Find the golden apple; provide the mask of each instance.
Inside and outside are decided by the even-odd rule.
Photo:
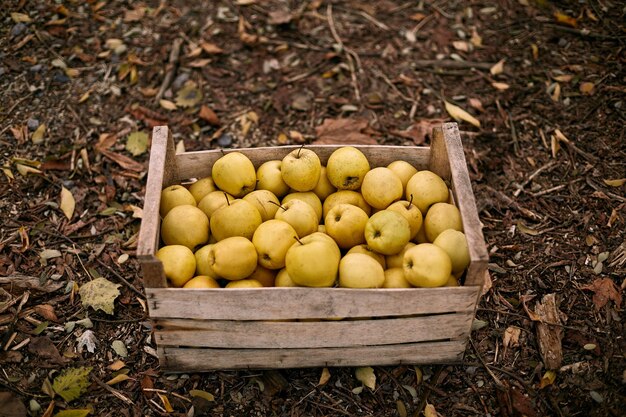
[[[340,248],[347,249],[365,242],[364,230],[369,218],[363,210],[356,206],[348,204],[340,204],[333,207],[325,218],[325,223],[326,233],[334,239]]]
[[[385,279],[383,284],[383,288],[411,288],[412,286],[405,277],[404,271],[402,267],[396,267],[385,270],[384,273]]]
[[[246,278],[249,279],[255,280],[261,283],[263,287],[273,287],[275,284],[275,278],[278,271],[265,268],[258,264],[257,266],[251,275]]]
[[[316,232],[302,238],[297,242],[287,251],[286,258],[286,269],[287,273],[293,282],[298,286],[317,287],[330,287],[334,285],[336,280],[341,256],[340,250],[332,238],[327,235]]]
[[[376,252],[365,244],[361,244],[351,248],[346,254],[356,253],[360,253],[365,254],[371,257],[377,261],[385,270],[387,266],[386,257],[381,254]]]
[[[456,287],[460,286],[458,279],[453,275],[451,275],[448,280],[444,286],[447,287]]]
[[[319,224],[318,227],[317,232],[326,233],[326,228],[324,224]]]
[[[425,215],[430,206],[438,202],[446,202],[448,199],[448,188],[443,179],[436,174],[428,170],[424,170],[418,172],[411,177],[406,186],[406,200],[411,201],[419,208],[423,215]]]
[[[413,242],[418,243],[430,243],[426,236],[425,231],[424,223],[422,223],[422,225],[419,230],[414,239],[413,238]]]
[[[278,160],[272,160],[261,164],[257,170],[257,189],[266,190],[271,191],[276,197],[281,198],[289,192],[289,186],[283,181],[281,169],[282,161]]]
[[[461,273],[470,265],[470,254],[466,238],[463,232],[452,229],[447,229],[440,233],[432,243],[443,249],[447,253],[451,260],[453,274]]]
[[[216,210],[224,206],[233,202],[236,199],[231,195],[222,191],[213,191],[206,195],[198,204],[198,208],[202,210],[209,219]]]
[[[408,242],[401,251],[396,254],[386,256],[386,265],[388,269],[397,268],[402,268],[403,266],[404,253],[416,244],[412,242]]]
[[[252,204],[259,212],[263,222],[274,218],[280,203],[277,197],[269,190],[255,190],[243,197],[244,200]]]
[[[254,190],[256,186],[256,171],[250,159],[245,155],[239,152],[230,152],[218,159],[214,164],[212,168],[212,177],[215,184],[220,189],[230,194],[235,197],[239,198]]]
[[[403,216],[409,222],[410,230],[410,239],[414,239],[417,234],[422,226],[423,222],[423,216],[419,208],[408,201],[398,201],[390,205],[387,210],[395,211]]]
[[[381,209],[385,209],[392,203],[402,197],[403,193],[403,188],[401,180],[390,168],[378,167],[369,171],[364,177],[361,187],[361,193],[368,204],[374,208]]]
[[[199,249],[194,253],[196,260],[196,275],[204,276],[208,276],[215,279],[219,278],[218,274],[214,271],[209,261],[209,252],[213,244],[209,244],[204,246]]]
[[[221,277],[231,280],[239,280],[247,277],[253,273],[257,265],[257,253],[255,248],[251,241],[243,237],[237,236],[227,238],[216,243],[211,247],[208,254],[210,263],[213,270]]]
[[[321,163],[319,158],[315,152],[309,149],[300,148],[294,150],[283,158],[281,168],[282,176],[285,183],[294,190],[302,192],[313,190],[318,183],[321,171]]]
[[[184,288],[220,288],[220,286],[214,278],[207,276],[200,275],[194,277],[185,283]]]
[[[167,245],[183,245],[193,250],[196,246],[207,242],[209,238],[209,219],[200,209],[193,205],[182,205],[174,207],[170,210],[163,220],[161,226],[161,235],[163,242]]]
[[[341,204],[351,204],[356,206],[360,208],[369,216],[371,215],[372,209],[367,203],[361,194],[355,191],[341,190],[331,194],[324,200],[323,205],[323,219],[327,216],[329,211],[336,205]]]
[[[229,289],[236,288],[263,288],[263,284],[258,281],[254,279],[241,279],[243,280],[233,281],[230,282],[224,287]]]
[[[282,200],[282,204],[284,204],[291,200],[298,199],[310,205],[314,210],[317,216],[317,221],[320,222],[322,218],[322,214],[323,212],[321,200],[319,198],[314,192],[310,191],[308,192],[295,192],[287,194]]]
[[[403,186],[403,190],[406,191],[406,186],[408,182],[413,175],[419,171],[409,163],[401,160],[391,162],[387,167],[395,173],[399,177],[401,181]]]
[[[162,263],[165,274],[174,287],[181,287],[194,276],[196,266],[194,254],[188,247],[181,245],[168,245],[161,248],[157,251],[156,256]]]
[[[218,242],[226,238],[236,236],[241,236],[251,240],[256,229],[262,222],[262,217],[258,210],[252,204],[245,200],[240,199],[232,202],[231,204],[223,206],[214,212],[211,218],[211,232]]]
[[[426,237],[432,243],[442,231],[449,229],[453,229],[459,231],[463,231],[462,221],[459,209],[454,205],[446,203],[434,203],[429,209],[424,219],[424,226]]]
[[[191,192],[181,185],[173,185],[162,190],[161,194],[159,211],[162,218],[166,216],[172,208],[182,205],[189,205],[196,206],[196,201]]]
[[[284,268],[277,272],[278,273],[275,279],[275,284],[273,284],[277,287],[297,287],[298,285],[293,282],[289,276],[285,268]]]
[[[327,163],[327,176],[331,184],[339,190],[356,190],[360,188],[364,177],[370,169],[370,165],[365,155],[357,148],[350,146],[346,146],[335,150],[330,156]]]
[[[197,181],[190,185],[189,190],[195,199],[196,203],[200,203],[200,202],[205,196],[211,192],[218,191],[218,190],[212,178],[210,177],[205,177]]]
[[[264,267],[270,269],[282,269],[285,265],[285,257],[288,250],[294,243],[298,235],[295,229],[288,223],[281,220],[273,219],[262,223],[256,230],[253,236],[252,241],[257,251],[259,264]]]
[[[365,236],[368,246],[377,252],[386,255],[392,255],[401,251],[404,246],[408,243],[410,235],[410,229],[408,221],[401,215],[396,212],[388,210],[382,210],[369,218],[365,228]]]
[[[300,200],[294,199],[280,206],[275,216],[275,220],[281,220],[291,225],[294,229],[299,237],[303,237],[317,231],[318,225],[317,215],[312,207],[308,204]]]
[[[415,246],[406,251],[404,257],[403,265],[405,277],[413,286],[430,288],[444,286],[448,280],[451,274],[451,263],[450,259],[444,250],[433,244],[429,243],[423,243]]]
[[[321,167],[320,177],[316,186],[312,191],[316,194],[321,201],[325,200],[327,196],[337,191],[337,190],[332,184],[329,180],[327,176],[327,169],[325,165]]]
[[[341,260],[339,266],[339,286],[347,288],[379,288],[383,286],[385,280],[385,276],[383,268],[378,262],[368,255],[357,253],[352,253],[344,256]]]

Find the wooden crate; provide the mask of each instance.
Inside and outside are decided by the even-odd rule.
[[[142,268],[150,315],[153,325],[162,369],[171,372],[204,371],[219,369],[254,368],[259,369],[334,366],[395,365],[402,364],[455,363],[462,360],[486,272],[488,257],[472,191],[458,129],[454,122],[433,130],[432,147],[358,146],[373,166],[385,166],[394,160],[405,160],[419,169],[431,169],[450,183],[454,199],[460,210],[470,249],[471,262],[462,287],[394,289],[290,288],[216,289],[168,289],[161,262],[154,256],[159,246],[159,201],[162,188],[188,179],[210,176],[213,163],[223,154],[220,150],[189,152],[176,155],[168,127],[154,127],[143,217],[137,252]],[[247,155],[257,168],[264,161],[283,158],[294,146],[236,149]],[[316,152],[324,165],[337,145],[308,146]],[[322,319],[318,321],[298,321],[294,319]],[[343,316],[341,321],[323,320]]]

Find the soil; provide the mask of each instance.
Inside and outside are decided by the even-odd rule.
[[[527,0],[423,2],[383,1],[225,1],[169,2],[6,0],[0,13],[0,144],[3,173],[0,182],[0,351],[0,415],[51,415],[66,409],[92,409],[92,415],[329,416],[341,415],[402,416],[464,416],[619,416],[625,407],[625,350],[622,296],[626,266],[625,28],[623,4],[612,0],[568,1]],[[187,150],[325,142],[428,145],[430,128],[451,119],[444,102],[458,106],[481,121],[477,127],[461,114],[460,129],[490,257],[491,284],[481,301],[463,365],[375,367],[376,387],[363,389],[352,368],[330,368],[330,380],[319,385],[322,369],[297,369],[278,371],[229,371],[170,376],[159,371],[135,252],[149,153],[141,145],[127,146],[127,135],[167,123],[179,145]],[[112,315],[83,306],[77,289],[100,275],[120,286]],[[50,389],[63,369],[92,367],[85,393],[68,403]],[[332,136],[319,126],[349,118],[345,134]],[[541,356],[544,342],[552,351],[562,349],[562,358]],[[62,211],[67,208],[68,191],[76,204],[70,221]],[[214,402],[189,394],[193,388],[214,395]],[[557,324],[542,324],[550,311]],[[128,352],[112,349],[123,344]]]

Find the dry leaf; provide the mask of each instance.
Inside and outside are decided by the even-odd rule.
[[[134,156],[138,156],[146,152],[149,138],[147,133],[143,132],[133,132],[127,137],[125,149]]]
[[[626,178],[621,178],[623,179],[606,180],[608,179],[603,180],[606,185],[613,187],[620,187],[626,183]]]
[[[163,394],[159,393],[157,393],[158,397],[161,399],[163,406],[166,411],[166,412],[170,413],[174,412],[174,410],[169,401],[168,397]]]
[[[118,287],[122,286],[118,284],[114,284],[103,277],[92,280],[81,287],[79,292],[81,297],[82,303],[85,307],[91,307],[95,310],[101,310],[108,314],[113,314],[114,308],[114,301],[120,294]]]
[[[325,385],[329,380],[331,376],[331,375],[327,367],[324,367],[321,374],[318,385]]]
[[[455,49],[459,51],[465,52],[469,52],[471,48],[471,44],[465,41],[454,41],[452,44]]]
[[[85,330],[77,339],[77,349],[79,353],[82,352],[83,348],[86,348],[89,353],[94,353],[97,345],[98,341],[93,331],[89,330]]]
[[[535,60],[537,60],[539,56],[539,49],[537,45],[533,43],[532,45],[531,43],[531,49],[534,61]]]
[[[60,395],[66,402],[69,402],[80,397],[87,389],[89,385],[88,377],[92,369],[91,367],[80,367],[78,368],[71,368],[66,370],[55,378],[52,387],[56,393]]]
[[[552,101],[557,102],[559,101],[561,90],[560,84],[558,82],[553,84],[553,86],[554,86],[551,94],[550,97]]]
[[[202,99],[202,91],[193,83],[187,83],[182,89],[178,91],[176,98],[176,105],[184,108],[196,106]]]
[[[536,236],[542,234],[543,232],[526,226],[520,221],[518,221],[516,225],[519,231],[527,235],[534,236]]]
[[[432,133],[433,128],[440,127],[445,120],[446,119],[421,119],[402,131],[394,130],[390,131],[390,134],[412,140],[415,145],[421,145],[425,144]]]
[[[505,90],[509,89],[510,87],[508,84],[500,82],[492,82],[492,86],[497,89],[502,91]]]
[[[424,19],[427,16],[424,14],[419,12],[414,14],[410,16],[409,15],[409,19],[416,21],[418,21],[418,22]]]
[[[581,93],[587,95],[591,95],[594,93],[595,85],[594,83],[590,82],[584,82],[580,84],[579,89]]]
[[[513,326],[508,326],[504,333],[503,340],[504,353],[503,353],[506,357],[506,353],[509,347],[519,347],[519,338],[521,333],[521,329],[517,327]]]
[[[490,74],[494,76],[503,73],[504,69],[504,67],[505,59],[502,59],[499,61],[490,68]]]
[[[62,187],[60,199],[60,208],[68,219],[70,221],[74,213],[75,207],[75,200],[71,192],[63,186]]]
[[[109,369],[113,371],[117,371],[121,369],[125,366],[126,366],[124,362],[120,360],[116,360],[116,361],[109,365],[108,368]]]
[[[555,158],[557,154],[560,149],[560,145],[558,140],[556,136],[555,135],[551,135],[551,149],[552,157]]]
[[[172,111],[177,109],[177,107],[175,103],[171,101],[163,99],[160,99],[159,101],[159,105],[165,109],[168,110]]]
[[[554,16],[557,22],[575,28],[577,27],[577,19],[569,16],[559,11],[558,11],[554,13]]]
[[[43,142],[43,140],[46,130],[46,126],[45,124],[41,124],[35,131],[32,135],[31,139],[34,145],[35,144],[39,144]]]
[[[92,411],[92,409],[65,409],[55,414],[53,417],[85,417],[89,415]],[[46,416],[41,416],[44,417]]]
[[[32,21],[32,20],[27,14],[15,12],[12,12],[10,15],[12,19],[15,23],[28,23]]]
[[[0,408],[4,416],[11,417],[24,417],[28,415],[27,409],[19,398],[13,393],[9,391],[4,392],[0,392]]]
[[[209,124],[214,126],[218,126],[221,124],[219,118],[215,112],[211,109],[205,105],[202,105],[199,112],[198,116],[209,123]]]
[[[210,393],[203,390],[193,389],[189,391],[190,395],[194,397],[199,397],[204,399],[205,400],[210,402],[215,401],[215,399],[214,395]]]
[[[444,101],[446,110],[451,117],[458,121],[465,121],[469,123],[478,128],[481,126],[480,121],[467,112],[461,108],[446,101]]]
[[[124,374],[120,374],[118,375],[106,382],[107,385],[114,385],[121,382],[131,379],[128,375]]]
[[[434,406],[431,404],[427,404],[424,409],[423,412],[424,416],[427,417],[439,417],[439,415],[436,410]]]
[[[470,41],[474,47],[481,47],[482,45],[482,38],[478,33],[476,29],[477,28],[472,28],[472,34],[470,40]]]
[[[570,143],[570,141],[557,127],[554,132],[557,139],[566,143]]]
[[[374,371],[372,367],[358,367],[355,371],[355,375],[357,379],[361,382],[367,387],[373,390],[376,388],[376,377]]]
[[[468,103],[469,101],[470,106],[475,109],[481,111],[479,112],[483,112],[485,111],[481,101],[479,99],[475,98],[469,98]]]
[[[584,290],[590,290],[594,292],[592,299],[597,311],[603,308],[611,299],[619,310],[621,306],[622,298],[620,289],[611,278],[598,278],[588,285],[579,287]]]
[[[124,155],[113,152],[107,150],[101,149],[100,153],[107,158],[115,162],[123,168],[131,171],[138,172],[142,172],[144,169],[144,165]]]
[[[201,68],[207,66],[211,61],[211,59],[199,59],[193,61],[186,65],[189,67],[194,68]]]
[[[563,74],[561,75],[560,75],[552,77],[555,81],[567,83],[571,81],[574,77],[573,75],[569,74]]]
[[[546,387],[547,386],[551,385],[555,382],[556,378],[556,372],[552,370],[549,370],[545,372],[540,381],[539,388],[542,389]]]
[[[315,128],[316,134],[318,139],[313,143],[318,144],[377,144],[376,140],[368,134],[362,132],[367,128],[369,123],[367,119],[361,118],[341,118],[339,119],[324,119],[322,125]]]
[[[287,10],[281,10],[271,11],[269,14],[268,24],[273,25],[281,25],[289,23],[293,19],[293,15]]]

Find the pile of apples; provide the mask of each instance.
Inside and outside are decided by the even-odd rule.
[[[228,152],[214,163],[211,177],[199,179],[188,187],[173,185],[162,190],[160,205],[162,246],[156,255],[162,262],[171,287],[208,288],[294,287],[400,288],[454,286],[471,261],[459,210],[452,202],[448,187],[439,176],[428,170],[419,171],[406,161],[394,161],[386,167],[371,168],[366,156],[357,148],[346,146],[333,151],[325,167],[312,149],[297,148],[280,160],[267,161],[255,169],[248,157],[239,152]]]

